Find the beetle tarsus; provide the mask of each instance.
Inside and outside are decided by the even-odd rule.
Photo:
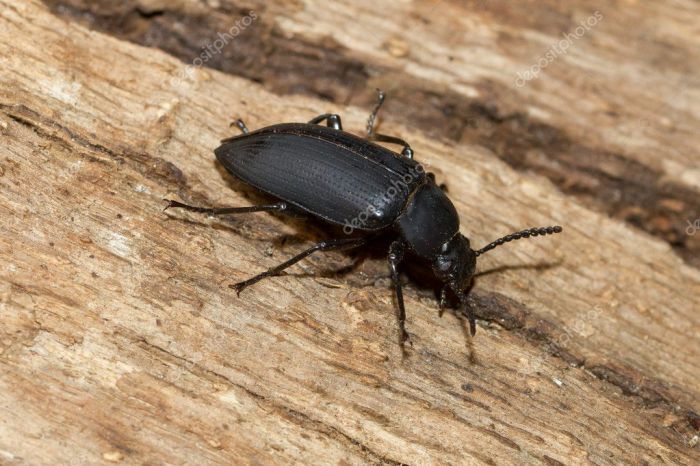
[[[234,284],[229,285],[229,288],[233,289],[236,291],[237,297],[240,297],[240,293],[249,285],[248,280]]]
[[[470,331],[470,335],[473,337],[476,333],[476,322],[475,317],[473,313],[473,311],[469,305],[467,304],[465,308],[462,311],[463,313],[467,318],[469,322]]]
[[[163,199],[164,202],[167,202],[167,205],[164,207],[163,212],[167,211],[170,208],[175,206],[176,201],[174,201],[167,199]]]

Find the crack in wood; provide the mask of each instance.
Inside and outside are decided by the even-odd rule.
[[[184,190],[187,185],[186,179],[182,171],[173,164],[161,158],[142,153],[138,153],[122,148],[115,150],[94,142],[69,128],[61,125],[56,121],[45,117],[33,110],[23,105],[11,105],[0,103],[0,110],[10,118],[20,124],[31,129],[41,136],[61,144],[67,148],[72,148],[70,143],[74,143],[81,147],[90,151],[106,155],[111,159],[121,164],[130,161],[134,162],[131,166],[148,179],[164,183],[171,189],[179,191]],[[91,157],[93,161],[103,163],[105,161]],[[58,136],[62,133],[66,138]]]

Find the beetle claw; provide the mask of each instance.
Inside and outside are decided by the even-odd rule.
[[[163,212],[167,211],[170,208],[174,206],[174,203],[175,201],[168,199],[163,199],[163,201],[167,202],[167,205],[164,207]]]
[[[236,291],[237,297],[240,297],[240,294],[247,285],[245,282],[240,282],[238,283],[229,285],[229,288],[233,289]]]

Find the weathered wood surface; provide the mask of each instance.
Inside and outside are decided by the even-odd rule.
[[[693,464],[697,462],[700,271],[674,252],[663,235],[652,236],[541,176],[500,160],[480,133],[454,144],[396,124],[399,115],[386,111],[382,131],[410,136],[419,158],[446,181],[474,245],[527,225],[564,224],[567,233],[496,250],[479,263],[481,274],[474,289],[480,318],[478,336],[470,343],[453,315],[438,316],[432,292],[407,286],[408,326],[415,344],[404,359],[398,349],[394,313],[384,262],[368,258],[348,274],[324,273],[350,264],[353,258],[336,253],[309,259],[284,277],[263,281],[237,298],[227,285],[276,263],[311,241],[319,232],[264,214],[219,221],[162,212],[162,197],[175,196],[197,203],[247,205],[250,201],[214,162],[212,152],[234,116],[245,116],[250,128],[285,120],[302,121],[329,109],[342,112],[346,129],[362,129],[368,108],[330,104],[309,96],[281,96],[245,79],[202,68],[174,87],[173,81],[185,64],[160,51],[131,44],[59,18],[40,2],[1,0],[0,5],[0,216],[0,462],[10,464],[92,464],[98,462],[165,464],[355,464],[376,463],[441,464],[497,463]],[[697,85],[690,82],[695,63],[678,58],[675,67],[657,69],[653,60],[639,61],[649,43],[646,36],[626,67],[615,60],[632,44],[611,39],[628,33],[633,20],[642,27],[650,10],[635,15],[612,4],[597,32],[607,54],[585,41],[512,96],[503,80],[521,69],[527,58],[495,53],[510,43],[524,24],[499,29],[487,7],[464,17],[465,8],[450,2],[416,3],[405,21],[375,18],[365,2],[341,3],[329,15],[310,4],[289,2],[270,9],[282,31],[320,42],[328,35],[346,47],[358,62],[387,61],[401,79],[435,83],[446,95],[477,93],[484,102],[497,101],[503,115],[528,106],[533,112],[503,136],[551,125],[578,142],[585,131],[590,154],[606,153],[632,160],[682,188],[682,193],[697,193]],[[669,44],[698,45],[690,19],[698,5],[678,2],[679,14],[658,5],[657,29]],[[632,118],[650,122],[621,139],[620,128],[603,109],[613,101]],[[564,20],[526,41],[532,55],[569,24]],[[484,40],[472,44],[447,33],[468,27]],[[393,60],[380,46],[395,35],[410,44],[407,58],[400,42],[393,42]],[[587,81],[568,66],[593,67],[598,79]],[[597,83],[594,90],[557,81],[557,76]],[[669,118],[678,137],[670,136],[651,115]],[[210,7],[184,0],[177,8],[200,13]],[[683,194],[670,205],[692,208],[693,197]],[[630,87],[615,73],[627,73],[641,83]],[[434,63],[448,49],[454,58],[450,64]],[[608,165],[605,158],[594,160],[615,172],[626,165]],[[674,87],[685,86],[683,98],[669,96]],[[353,89],[370,102],[372,89]],[[669,114],[659,115],[658,102],[669,106]]]
[[[366,90],[380,87],[391,92],[386,111],[410,128],[457,143],[477,144],[488,148],[517,170],[539,173],[587,207],[607,213],[668,242],[689,263],[700,267],[700,235],[686,235],[687,224],[700,218],[700,165],[698,156],[700,119],[696,105],[700,95],[700,38],[697,1],[685,0],[670,2],[644,2],[624,0],[568,1],[455,0],[387,1],[378,6],[374,1],[333,2],[333,7],[315,2],[295,2],[182,0],[170,3],[159,0],[98,1],[90,0],[46,0],[56,13],[127,40],[162,49],[189,63],[252,10],[258,18],[218,53],[208,56],[204,65],[260,82],[277,93],[305,93],[343,104],[370,106],[374,95]],[[535,79],[526,80],[528,71],[535,73]]]

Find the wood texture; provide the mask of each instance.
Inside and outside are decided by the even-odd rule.
[[[374,95],[366,91],[379,87],[391,93],[385,110],[408,128],[455,143],[483,145],[517,170],[538,173],[589,208],[606,213],[669,243],[689,264],[700,267],[700,235],[687,235],[688,224],[700,218],[700,180],[697,159],[699,117],[694,104],[700,95],[700,32],[697,27],[698,8],[695,2],[566,1],[383,1],[379,17],[375,1],[335,2],[333,8],[314,2],[218,1],[182,0],[171,4],[156,0],[130,0],[116,3],[106,0],[45,0],[57,14],[124,39],[166,51],[188,64],[205,52],[205,66],[260,82],[276,93],[306,94],[338,103],[370,107]],[[217,53],[207,54],[219,36],[254,11],[257,19]]]
[[[432,291],[407,285],[408,327],[415,345],[402,358],[385,262],[371,257],[357,263],[349,273],[332,273],[353,264],[354,256],[330,254],[304,261],[286,276],[263,281],[238,297],[226,286],[281,261],[322,235],[315,226],[261,214],[222,221],[162,211],[164,196],[210,205],[250,205],[251,199],[215,164],[212,149],[231,132],[229,121],[241,115],[252,128],[283,121],[303,121],[328,110],[343,113],[345,129],[362,131],[368,108],[325,102],[309,95],[280,95],[279,89],[203,67],[173,86],[185,64],[166,53],[88,29],[39,2],[0,0],[0,216],[0,462],[10,464],[385,464],[558,464],[697,464],[698,393],[700,270],[675,252],[664,235],[652,235],[534,172],[514,165],[480,137],[435,140],[386,111],[382,131],[409,136],[418,158],[446,182],[474,246],[525,226],[564,224],[566,233],[498,249],[481,260],[474,295],[480,320],[477,336],[471,341],[453,315],[438,316]],[[265,10],[290,37],[342,45],[357,63],[386,61],[405,82],[435,83],[436,93],[478,95],[501,103],[500,118],[520,97],[532,113],[509,133],[532,129],[532,121],[555,128],[575,141],[590,137],[590,151],[613,153],[644,166],[690,192],[697,193],[697,82],[691,82],[694,64],[680,59],[669,68],[655,68],[647,38],[625,66],[616,59],[632,45],[612,39],[628,34],[630,21],[644,26],[650,8],[624,13],[617,3],[604,12],[598,46],[585,42],[507,99],[507,80],[530,62],[503,49],[521,30],[533,55],[570,24],[567,17],[533,37],[521,18],[509,28],[495,27],[509,18],[484,8],[465,18],[463,5],[447,2],[413,4],[402,21],[373,16],[368,2],[340,2],[330,15],[310,3],[290,2]],[[698,5],[679,2],[675,11],[657,5],[657,31],[667,42],[689,48],[699,40],[690,20]],[[619,125],[605,116],[610,104],[650,124],[621,138]],[[584,80],[571,66],[594,69],[598,88],[567,87],[567,81]],[[656,104],[665,104],[677,138],[662,129]],[[180,14],[208,11],[203,3],[180,1]],[[456,30],[479,31],[480,43],[447,33]],[[673,97],[670,81],[684,88],[684,98]],[[640,84],[628,87],[620,77],[626,73]],[[484,78],[498,91],[485,97]],[[435,61],[447,53],[454,57],[449,64]],[[409,45],[407,62],[399,38]]]

